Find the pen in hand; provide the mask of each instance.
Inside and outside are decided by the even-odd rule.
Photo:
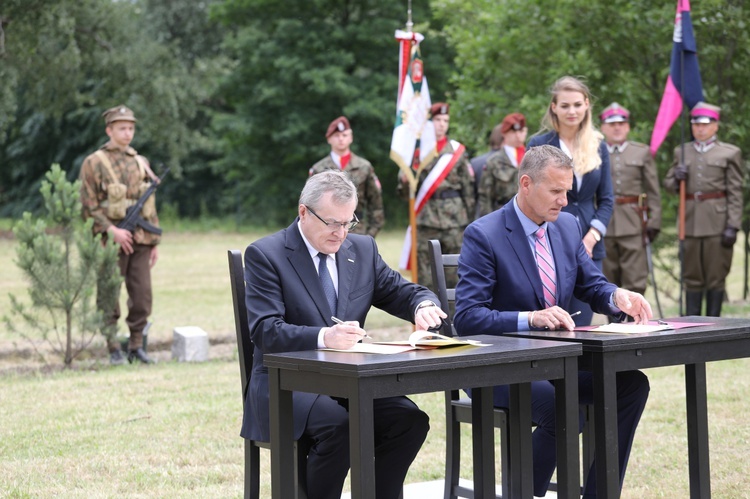
[[[578,315],[582,313],[582,311],[577,311],[575,312],[570,314],[570,317],[573,317]]]
[[[345,321],[342,320],[334,316],[331,316],[331,320],[335,323],[338,324],[342,324],[342,325],[346,324]],[[372,337],[367,334],[366,331],[363,337],[366,338],[372,339]]]

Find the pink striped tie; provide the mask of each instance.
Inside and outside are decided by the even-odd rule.
[[[546,308],[553,307],[556,303],[556,283],[554,261],[547,248],[545,237],[545,228],[540,228],[535,233],[536,238],[535,247],[535,254],[539,271],[543,286],[544,297]]]

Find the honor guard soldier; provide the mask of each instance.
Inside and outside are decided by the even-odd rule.
[[[131,109],[122,105],[106,110],[103,115],[106,126],[105,130],[110,140],[83,161],[80,172],[82,205],[84,218],[94,218],[93,231],[112,238],[119,247],[119,266],[128,294],[128,314],[126,321],[130,333],[127,358],[129,362],[152,363],[143,347],[143,337],[152,309],[151,269],[158,259],[158,245],[161,233],[153,194],[148,198],[141,211],[142,220],[132,233],[126,229],[117,227],[117,223],[125,219],[128,207],[136,205],[139,199],[158,178],[153,174],[145,157],[139,155],[130,145],[134,136],[136,119]],[[120,316],[119,300],[114,310],[102,310],[108,321],[104,333],[107,338],[111,364],[116,365],[124,363],[124,358],[115,336],[117,322]]]
[[[465,153],[465,147],[457,141],[449,139],[447,134],[450,122],[449,105],[443,101],[431,105],[430,114],[435,131],[437,157],[421,171],[418,180],[415,207],[416,212],[418,277],[418,283],[432,289],[432,280],[429,262],[429,240],[435,239],[440,241],[443,253],[457,255],[460,251],[465,227],[472,221],[475,210],[474,183],[474,173]],[[408,197],[408,190],[404,175],[398,185],[402,197]],[[449,286],[455,285],[457,277],[448,275]]]
[[[470,164],[475,176],[475,198],[477,198],[481,181],[481,177],[485,169],[486,164],[490,156],[496,152],[501,148],[503,143],[502,124],[497,124],[492,130],[489,139],[490,150],[481,155],[470,160]]]
[[[504,117],[500,126],[503,139],[502,147],[490,156],[486,163],[485,170],[479,182],[477,217],[481,217],[501,207],[512,199],[518,189],[518,166],[525,152],[525,141],[528,130],[524,114],[519,113],[513,113]]]
[[[615,201],[613,214],[609,222],[605,238],[606,258],[603,264],[603,272],[609,281],[619,286],[643,294],[647,286],[649,265],[646,244],[652,243],[660,231],[661,223],[661,201],[656,167],[647,145],[628,140],[630,112],[614,101],[600,113],[601,131],[605,137],[610,156],[611,175]]]
[[[350,147],[353,141],[353,132],[347,117],[341,116],[330,122],[326,132],[326,139],[331,147],[331,153],[313,165],[309,170],[309,174],[313,175],[328,170],[346,171],[358,190],[358,204],[355,214],[360,223],[350,232],[360,234],[365,234],[375,237],[384,225],[384,214],[381,185],[372,165],[369,161],[352,153]]]
[[[720,117],[720,108],[700,101],[691,111],[691,127],[694,141],[684,145],[684,157],[681,162],[681,147],[675,148],[673,164],[664,180],[665,189],[678,194],[681,181],[685,181],[685,233],[682,272],[684,286],[686,290],[686,315],[702,315],[702,300],[706,297],[706,316],[720,316],[722,304],[725,294],[725,281],[731,266],[734,245],[741,225],[743,202],[742,196],[743,170],[741,152],[738,147],[717,140]]]

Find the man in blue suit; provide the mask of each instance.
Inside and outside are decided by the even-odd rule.
[[[572,188],[573,175],[571,159],[557,147],[542,145],[527,151],[519,168],[519,190],[514,200],[500,209],[475,221],[467,227],[459,260],[459,280],[456,290],[455,326],[459,334],[496,334],[534,329],[574,329],[574,322],[570,315],[569,305],[573,296],[590,304],[594,311],[608,315],[629,314],[637,324],[645,324],[652,316],[651,307],[642,295],[619,288],[608,282],[587,254],[582,241],[580,226],[574,216],[561,211],[567,203],[566,193]],[[534,495],[544,496],[555,467],[555,416],[554,387],[550,381],[532,383],[532,417],[537,426],[533,433]],[[621,486],[635,431],[648,397],[649,385],[646,376],[639,371],[617,373],[618,440]],[[582,405],[593,403],[592,374],[581,371],[579,375],[579,398]],[[494,406],[508,407],[508,386],[497,386],[494,390]],[[589,473],[583,497],[596,497],[595,473]],[[538,261],[537,253],[545,255],[551,266]],[[546,271],[546,275],[540,274],[540,266]]]
[[[297,219],[288,228],[252,243],[245,251],[246,299],[250,334],[255,347],[250,388],[246,400],[241,436],[260,441],[269,441],[269,374],[263,363],[263,354],[324,348],[349,349],[365,336],[364,325],[370,307],[375,306],[425,329],[438,326],[446,314],[434,304],[440,300],[427,288],[407,281],[383,261],[372,237],[348,233],[356,225],[357,189],[346,174],[339,171],[325,171],[309,178],[300,196]],[[294,392],[294,439],[302,440],[307,448],[306,486],[308,499],[339,499],[349,467],[349,433],[346,403],[323,395]],[[399,497],[408,468],[420,449],[429,428],[428,416],[405,396],[374,400],[376,497],[380,499],[395,499]],[[332,315],[344,319],[346,324],[333,324]]]

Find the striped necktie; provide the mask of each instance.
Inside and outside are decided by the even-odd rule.
[[[535,255],[539,271],[543,286],[544,299],[546,308],[553,307],[556,303],[556,283],[554,261],[547,248],[546,237],[544,228],[539,228],[535,233],[536,238],[535,243]]]
[[[319,261],[318,272],[320,281],[330,308],[332,315],[337,315],[337,296],[332,279],[327,267],[327,259],[328,255],[323,253],[318,253]]]

